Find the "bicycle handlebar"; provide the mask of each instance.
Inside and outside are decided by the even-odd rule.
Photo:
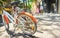
[[[2,7],[10,7],[16,5],[16,6],[21,2],[19,1],[14,1],[16,2],[11,2],[8,4]]]
[[[9,4],[13,5],[17,5],[21,2],[19,1],[14,1],[16,2],[12,2]]]

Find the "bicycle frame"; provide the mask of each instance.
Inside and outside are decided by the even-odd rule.
[[[5,10],[4,8],[3,13],[3,18],[7,25],[8,23],[9,25],[9,22],[16,24],[15,20],[16,22],[16,19],[6,11]],[[15,7],[11,8],[14,10],[13,8]],[[12,12],[12,11],[11,10],[11,12]]]
[[[19,13],[19,16],[17,16],[17,18],[14,18],[12,15],[9,14],[8,12],[6,12],[5,10],[3,10],[3,18],[4,18],[4,20],[6,22],[6,24],[9,24],[10,22],[17,25],[19,21],[22,25],[24,25],[24,22],[26,22],[26,20],[24,20],[23,18],[18,19],[19,16],[24,14],[32,18],[31,18],[34,23],[37,23],[37,21],[36,18],[33,17],[31,14],[23,12],[23,13]],[[23,21],[25,21],[23,22]],[[21,20],[20,20],[21,19]],[[23,21],[22,20],[23,20]]]
[[[14,17],[4,10],[3,11],[3,17],[7,25],[8,23],[9,25],[9,21],[14,24],[18,24],[15,22],[17,21]],[[24,24],[23,23],[22,20],[20,23]],[[18,20],[20,21],[19,18]],[[24,18],[23,20],[25,21]]]
[[[24,9],[23,10],[20,10],[20,8],[19,7],[17,7],[16,3],[18,4],[18,2],[12,2],[12,3],[10,3],[7,7],[6,6],[2,6],[2,10],[1,11],[2,11],[3,24],[4,23],[5,28],[8,34],[12,35],[10,33],[12,33],[13,36],[14,34],[17,34],[20,33],[20,29],[23,32],[23,34],[29,34],[30,35],[34,34],[36,32],[37,29],[37,26],[36,25],[37,25],[37,21],[35,17],[33,17],[33,15],[29,14],[28,12],[24,11]],[[10,9],[10,5],[11,5],[11,9]],[[10,13],[8,13],[9,11]],[[9,32],[11,32],[9,33]]]
[[[7,12],[5,10],[3,10],[3,15],[5,20],[7,20],[6,22],[10,20],[12,23],[15,19]],[[5,19],[5,16],[7,19]],[[10,19],[8,20],[8,19]]]

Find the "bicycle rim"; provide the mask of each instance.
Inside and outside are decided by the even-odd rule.
[[[20,30],[22,30],[24,34],[28,34],[31,35],[35,33],[37,29],[36,23],[34,23],[32,19],[30,19],[32,18],[28,16],[23,14],[24,15],[21,15],[17,18],[19,19],[23,18],[24,20],[22,21],[26,20],[25,21],[23,24],[25,25],[22,25],[22,29]]]

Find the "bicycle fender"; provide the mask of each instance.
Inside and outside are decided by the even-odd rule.
[[[5,15],[3,16],[6,23],[7,24],[9,24],[9,20],[7,16]]]
[[[26,15],[30,17],[34,23],[37,23],[37,19],[30,14],[26,12],[21,12],[23,13],[19,13],[18,16],[18,17],[22,15]]]

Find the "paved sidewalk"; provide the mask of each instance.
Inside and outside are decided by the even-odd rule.
[[[38,29],[37,27],[38,32],[35,33],[35,37],[36,36],[40,38],[60,38],[60,14],[51,14],[53,13],[49,14],[45,13],[47,14],[43,14],[41,15],[35,16],[38,20],[38,25],[37,23]],[[42,32],[44,33],[41,33]]]
[[[36,17],[38,20],[37,27],[37,31],[34,35],[30,36],[28,36],[21,34],[20,36],[16,36],[16,38],[60,38],[60,14],[55,14],[49,13],[51,14],[43,13],[45,14],[35,15],[33,16]],[[4,26],[0,28],[0,31],[4,31],[0,33],[0,38],[11,38],[7,33],[5,30]]]

